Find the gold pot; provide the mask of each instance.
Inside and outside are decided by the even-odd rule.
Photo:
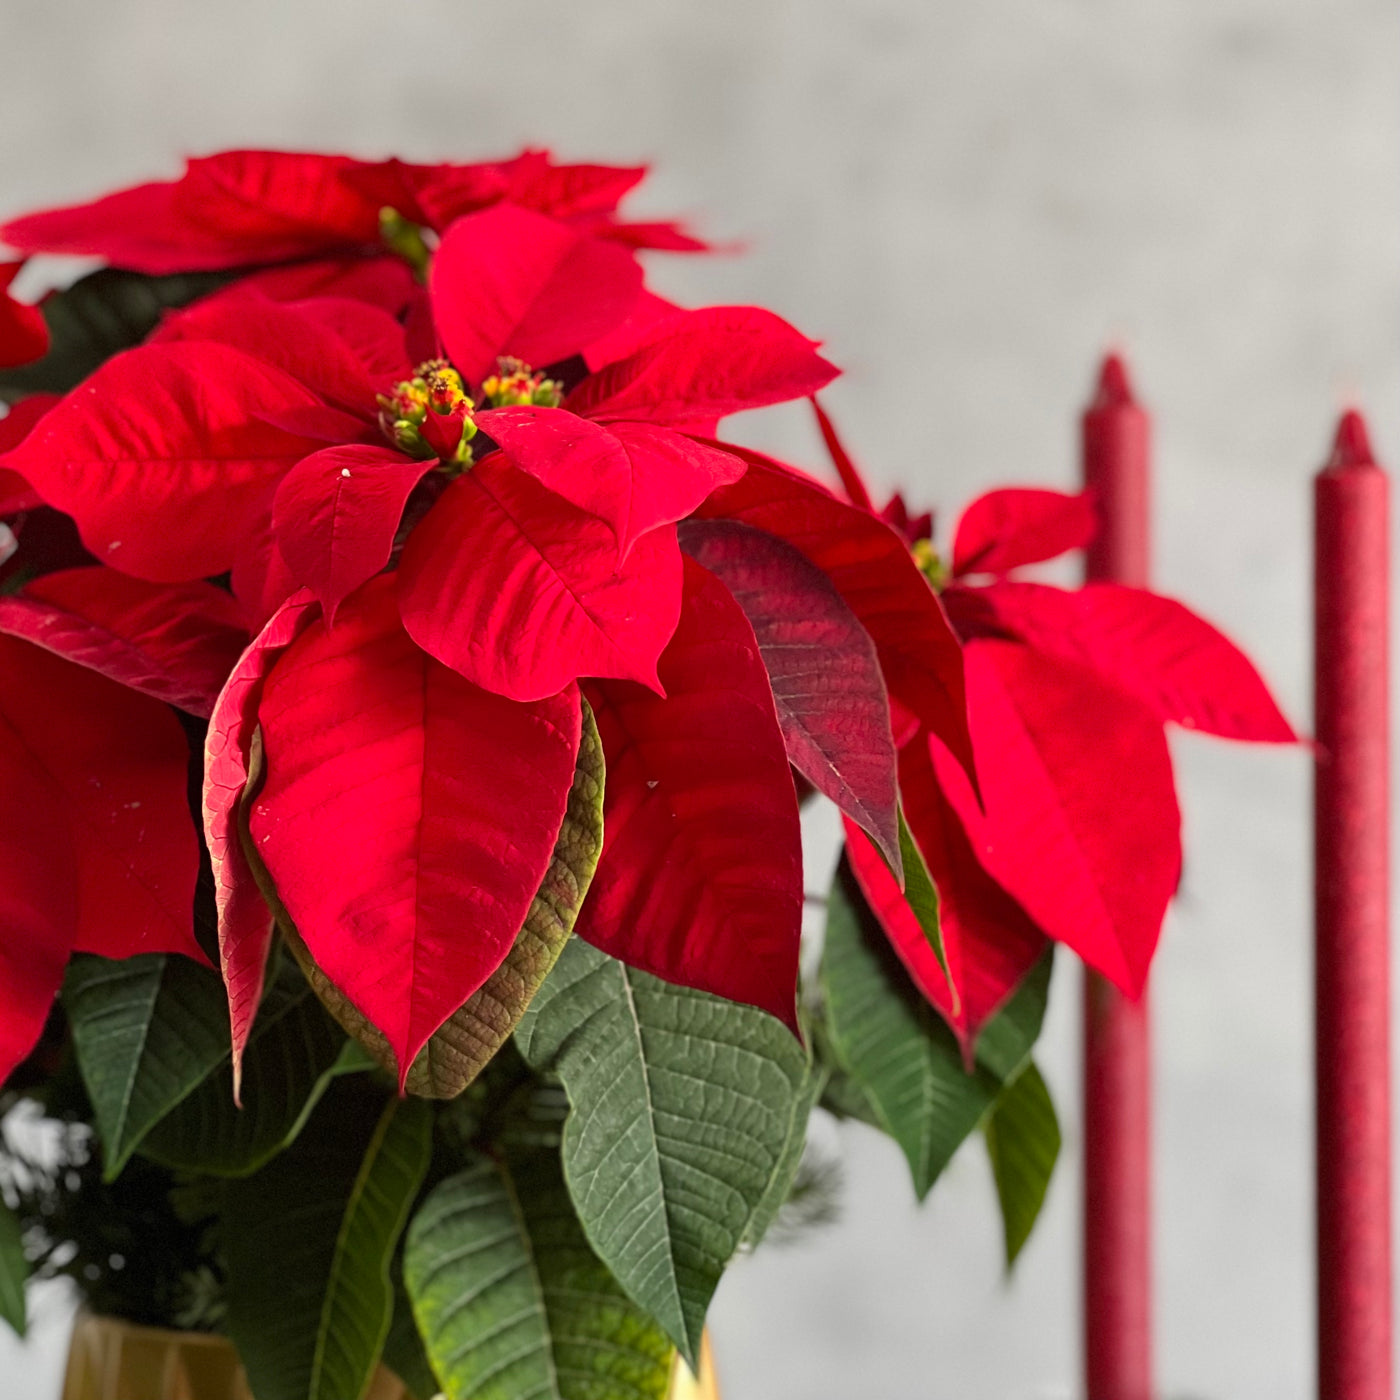
[[[72,1334],[62,1400],[251,1400],[243,1369],[231,1344],[222,1336],[145,1327],[110,1318],[80,1314]],[[700,1374],[697,1380],[678,1359],[673,1372],[669,1400],[717,1400],[708,1336],[703,1337]],[[391,1372],[380,1367],[365,1400],[406,1400],[406,1388]]]

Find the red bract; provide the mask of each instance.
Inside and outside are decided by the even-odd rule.
[[[1142,701],[1158,719],[1221,737],[1258,742],[1291,743],[1298,739],[1251,663],[1238,648],[1213,627],[1178,603],[1145,590],[1114,584],[1089,584],[1076,591],[1008,581],[981,588],[950,588],[944,597],[955,623],[966,636],[1000,636],[1015,639],[1043,653],[1082,663]]]
[[[1085,547],[1092,539],[1098,526],[1089,494],[1071,495],[1044,489],[1002,489],[987,493],[970,504],[960,518],[953,546],[952,571],[954,577],[970,573],[1000,575],[1020,567],[1056,557],[1068,551]]]
[[[868,899],[916,981],[966,1044],[1035,959],[1037,936],[1062,941],[1132,996],[1143,984],[1180,868],[1179,818],[1162,721],[1234,737],[1285,743],[1295,737],[1250,663],[1230,642],[1182,606],[1143,590],[1100,584],[1073,591],[1001,579],[1009,572],[1086,544],[1095,522],[1089,498],[1042,490],[1010,489],[990,493],[969,506],[957,528],[951,576],[942,598],[965,644],[967,703],[980,792],[975,793],[944,739],[925,723],[902,735],[901,782],[906,818],[940,893],[942,927],[955,989],[950,992],[917,923],[869,846],[850,840],[852,863]],[[825,415],[822,426],[847,491],[869,505],[869,494]],[[923,535],[908,542],[936,574],[931,544]],[[994,576],[985,587],[966,581],[977,574]]]
[[[168,707],[24,641],[0,636],[0,766],[6,782],[3,827],[6,921],[0,943],[5,1013],[0,1031],[0,1081],[34,1044],[73,950],[123,957],[143,952],[178,952],[204,960],[193,935],[192,913],[199,854],[186,801],[188,747],[183,732]]]
[[[494,454],[452,485],[408,541],[398,576],[405,625],[423,649],[485,688],[521,701],[542,699],[581,676],[629,678],[658,689],[657,660],[675,628],[680,602],[681,568],[674,527],[663,527],[642,536],[619,568],[616,539],[605,522],[572,507],[518,470],[504,452]]]
[[[50,573],[30,583],[19,596],[0,598],[0,632],[21,638],[142,693],[198,715],[208,715],[247,638],[238,606],[229,595],[203,582],[157,586],[99,566]]]
[[[399,1062],[401,1078],[431,1033],[483,984],[508,953],[548,865],[566,811],[582,721],[576,687],[528,706],[482,691],[416,648],[399,623],[392,579],[374,581],[344,604],[335,629],[314,622],[275,664],[264,684],[258,712],[265,743],[267,782],[248,814],[252,840],[303,940],[322,969],[385,1035]]]
[[[315,602],[305,590],[286,600],[237,661],[215,703],[206,736],[202,801],[203,828],[213,873],[221,966],[229,999],[235,1097],[239,1095],[243,1053],[263,991],[265,972],[273,935],[273,915],[258,888],[238,831],[239,808],[250,773],[251,749],[264,682],[276,660],[317,615]]]
[[[1005,642],[975,641],[966,646],[969,708],[984,808],[980,810],[959,769],[934,742],[932,749],[938,778],[984,869],[1016,900],[1047,935],[1067,945],[1132,996],[1140,992],[1180,870],[1179,818],[1168,751],[1160,723],[1142,705],[1081,667]]]
[[[553,220],[506,204],[459,220],[447,231],[433,261],[430,285],[436,323],[446,355],[469,382],[477,385],[495,366],[497,358],[505,353],[536,365],[547,365],[581,350],[622,323],[642,290],[642,270],[627,250],[580,233]]]
[[[17,301],[9,294],[9,287],[23,266],[23,261],[0,263],[0,367],[18,366],[39,358],[48,350],[49,335],[43,314],[38,308]]]
[[[214,575],[232,566],[248,523],[282,474],[321,443],[292,428],[276,427],[270,419],[323,410],[317,395],[282,371],[222,344],[200,341],[144,346],[115,356],[53,409],[3,461],[35,488],[45,501],[75,518],[88,549],[99,559],[135,576],[163,583]]]
[[[378,446],[329,447],[304,458],[283,478],[273,499],[271,524],[291,579],[301,580],[318,596],[328,621],[333,623],[340,601],[383,568],[391,556],[393,538],[411,492],[435,463],[412,459]]]
[[[512,463],[557,494],[608,525],[617,543],[619,563],[625,558],[638,538],[652,529],[685,518],[719,486],[739,479],[746,467],[737,457],[667,430],[640,424],[615,424],[610,429],[562,409],[525,407],[491,410],[477,416],[477,423],[505,450]]]
[[[396,160],[374,163],[325,154],[243,150],[189,160],[182,178],[139,185],[89,203],[28,215],[0,226],[0,240],[21,251],[99,256],[115,266],[153,274],[275,263],[336,253],[372,251],[381,245],[380,211],[387,206],[411,221],[439,231],[467,213],[507,200],[640,246],[697,247],[672,224],[657,225],[649,238],[646,226],[614,226],[613,210],[644,171],[597,166],[554,166],[544,152],[528,152],[513,161],[468,165],[412,165]]]
[[[902,871],[898,829],[897,761],[886,692],[874,644],[827,577],[792,546],[755,528],[733,521],[691,521],[682,527],[681,538],[685,552],[718,577],[745,611],[766,666],[790,763],[818,790],[871,835],[896,873]]]
[[[626,682],[595,682],[588,687],[607,761],[603,853],[577,927],[581,935],[605,951],[664,978],[762,1007],[796,1030],[795,992],[802,902],[801,857],[797,802],[772,694],[753,631],[739,606],[714,576],[687,559],[681,619],[659,665],[665,700]]]
[[[749,465],[744,479],[712,495],[697,513],[708,518],[727,518],[749,524],[787,541],[827,576],[874,641],[889,692],[941,738],[966,766],[973,771],[960,647],[940,604],[897,533],[867,513],[839,500],[818,483],[761,455],[729,446]]]

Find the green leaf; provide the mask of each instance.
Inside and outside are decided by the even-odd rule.
[[[412,1400],[430,1400],[438,1394],[440,1388],[427,1356],[412,1310],[412,1306],[402,1276],[401,1258],[390,1268],[393,1287],[393,1307],[391,1320],[382,1351],[382,1362],[406,1387]]]
[[[553,1153],[531,1152],[497,1164],[482,1156],[435,1188],[410,1225],[405,1253],[405,1276],[422,1337],[449,1400],[613,1400],[662,1400],[668,1390],[673,1351],[668,1339],[624,1293],[585,1240]]]
[[[362,1067],[362,1060],[343,1061],[346,1041],[293,963],[282,959],[262,1003],[245,1052],[243,1072],[243,1109],[235,1105],[225,1002],[215,1023],[221,1028],[224,1053],[217,1066],[140,1140],[141,1153],[171,1168],[233,1177],[254,1172],[296,1138],[333,1076]]]
[[[583,1228],[594,1249],[633,1300],[652,1314],[694,1367],[706,1310],[722,1271],[740,1244],[786,1160],[794,1119],[794,1106],[807,1078],[806,1054],[788,1031],[767,1013],[702,992],[661,982],[573,938],[516,1029],[517,1044],[533,1068],[559,1076],[571,1103],[562,1141],[563,1170]]]
[[[29,1274],[29,1266],[23,1249],[20,1223],[9,1208],[0,1199],[0,1318],[9,1324],[18,1336],[24,1337],[26,1329],[26,1310],[25,1283]]]
[[[342,1078],[328,1090],[299,1141],[255,1175],[229,1182],[225,1195],[223,1234],[228,1276],[228,1326],[257,1400],[359,1400],[369,1385],[389,1328],[393,1306],[390,1263],[431,1154],[431,1110],[424,1102],[388,1100],[359,1078]]]
[[[34,392],[65,393],[117,352],[140,343],[155,328],[164,312],[184,305],[228,283],[235,274],[214,272],[152,276],[113,269],[100,269],[47,298],[41,305],[51,338],[50,351],[41,359],[26,365],[0,370],[0,399],[12,401]]]
[[[1046,1086],[1033,1061],[1005,1086],[983,1128],[1003,1218],[1007,1269],[1012,1268],[1040,1213],[1062,1142],[1055,1109]]]
[[[334,1254],[321,1313],[308,1400],[343,1400],[363,1393],[376,1366],[391,1322],[394,1303],[389,1264],[430,1161],[432,1146],[432,1114],[425,1102],[408,1100],[389,1103],[381,1117],[348,1200]]]
[[[93,1106],[104,1147],[104,1180],[113,1181],[148,1131],[186,1097],[229,1056],[226,995],[219,975],[180,955],[146,954],[116,961],[88,955],[73,957],[65,979],[63,1001],[73,1033],[78,1062]]]
[[[411,1065],[405,1088],[412,1094],[434,1098],[453,1098],[472,1082],[510,1034],[553,965],[570,934],[594,873],[602,847],[604,766],[602,746],[590,706],[582,700],[583,726],[573,785],[563,823],[548,870],[509,954],[484,985],[435,1032]],[[300,938],[288,930],[288,944],[318,995],[343,1028],[365,1046],[385,1069],[398,1073],[387,1040],[316,965]]]
[[[850,1084],[846,1086],[854,1104],[868,1103],[882,1128],[900,1145],[909,1164],[916,1194],[922,1200],[963,1141],[974,1131],[999,1094],[1004,1066],[1019,1066],[1038,1032],[1044,1009],[1050,962],[1039,963],[977,1040],[977,1065],[969,1073],[951,1030],[915,988],[868,909],[844,860],[831,889],[821,975],[826,1017],[826,1039]]]
[[[810,1061],[803,1084],[793,1098],[787,1137],[776,1169],[771,1178],[767,1189],[755,1208],[745,1229],[741,1245],[747,1249],[756,1248],[778,1216],[790,1196],[803,1160],[811,1111],[822,1094],[826,1081],[826,1073]]]
[[[905,874],[904,893],[906,902],[916,918],[930,948],[933,952],[949,988],[955,1014],[960,1010],[960,993],[953,980],[947,959],[941,926],[939,897],[924,858],[913,838],[901,808],[899,815],[899,834],[901,857]]]
[[[1052,945],[1033,966],[999,1010],[983,1027],[977,1038],[975,1048],[976,1059],[1004,1082],[1009,1081],[1027,1064],[1041,1029],[1047,1004],[1055,951]]]

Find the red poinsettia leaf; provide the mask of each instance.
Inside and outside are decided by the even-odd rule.
[[[49,334],[45,319],[39,308],[15,300],[9,293],[8,288],[24,264],[20,261],[0,263],[0,368],[28,363],[43,356],[49,348]]]
[[[547,159],[544,163],[522,162],[515,170],[509,184],[509,197],[513,202],[560,219],[592,213],[609,213],[615,210],[622,199],[644,179],[647,173],[647,166],[621,167],[593,164],[553,165]]]
[[[207,342],[142,346],[113,357],[49,412],[19,446],[0,459],[0,465],[20,473],[47,502],[75,518],[87,546],[97,558],[136,576],[164,583],[211,576],[231,567],[242,535],[263,504],[270,486],[295,462],[322,444],[276,428],[267,419],[277,412],[320,407],[314,395],[290,376],[235,349]]]
[[[1181,866],[1179,817],[1169,755],[1160,722],[1142,703],[1083,666],[1014,643],[972,641],[966,649],[969,707],[984,809],[978,805],[957,765],[937,741],[930,746],[939,781],[966,831],[978,861],[1048,936],[1067,945],[1132,997],[1140,994]]]
[[[1055,558],[1070,550],[1086,547],[1096,533],[1097,521],[1091,495],[1087,492],[1073,495],[1041,488],[1010,488],[991,491],[970,503],[958,522],[953,549],[952,572],[955,577],[970,573],[1002,575],[1018,567]]]
[[[940,1011],[968,1053],[982,1025],[996,1012],[1044,950],[1047,939],[1015,901],[982,870],[957,817],[937,786],[925,743],[903,749],[900,756],[900,783],[906,820],[938,893],[940,927],[945,957],[959,996],[955,999],[926,934],[878,853],[850,820],[846,820],[847,847],[854,874],[899,957],[926,998]]]
[[[711,251],[711,244],[691,233],[680,223],[673,221],[635,221],[619,222],[612,221],[594,226],[595,236],[635,249],[648,249],[679,253],[702,253]]]
[[[0,636],[0,727],[9,729],[63,795],[77,858],[78,908],[75,948],[118,958],[141,952],[181,952],[204,961],[193,934],[192,910],[199,856],[187,802],[188,745],[179,722],[167,706],[27,642]],[[5,801],[25,807],[24,799],[8,792]]]
[[[60,396],[51,394],[33,394],[14,404],[0,421],[0,454],[6,453],[18,446],[47,412],[60,401]],[[0,517],[42,505],[42,499],[22,476],[13,471],[0,469]]]
[[[0,1087],[38,1041],[61,981],[77,932],[77,863],[64,797],[4,719],[0,719],[0,786],[7,798],[0,806],[0,988]]]
[[[507,195],[508,176],[499,163],[417,165],[392,158],[372,165],[362,165],[345,173],[345,182],[375,202],[378,207],[390,207],[409,220],[440,232],[457,219],[499,201]]]
[[[756,307],[728,306],[681,312],[655,326],[637,351],[585,379],[565,402],[569,410],[602,421],[633,420],[712,433],[718,420],[730,414],[810,395],[836,377],[838,370],[815,352],[815,343],[771,312]]]
[[[175,214],[217,233],[230,248],[230,262],[273,262],[336,246],[379,244],[379,206],[346,183],[344,173],[362,163],[338,155],[262,150],[233,150],[188,160],[185,173],[171,194]]]
[[[478,426],[505,449],[513,464],[585,512],[607,522],[624,557],[638,537],[660,525],[674,523],[689,514],[718,486],[737,480],[745,470],[744,463],[733,456],[668,430],[647,425],[616,424],[606,428],[558,408],[521,407],[490,410],[475,415]]]
[[[504,452],[491,454],[451,486],[409,538],[398,571],[403,618],[410,633],[426,651],[484,689],[521,701],[542,700],[582,676],[633,679],[659,690],[657,660],[675,630],[681,599],[681,564],[674,527],[664,526],[641,537],[620,566],[615,538],[605,523],[576,509],[511,465]]]
[[[242,278],[242,286],[278,301],[296,301],[325,298],[353,300],[371,305],[398,319],[404,314],[420,288],[407,264],[400,257],[390,255],[316,259],[252,271]]]
[[[240,657],[216,701],[206,735],[202,805],[203,827],[214,879],[221,967],[229,1000],[235,1097],[239,1096],[243,1053],[261,998],[273,934],[273,915],[256,883],[237,830],[238,810],[249,775],[250,750],[264,682],[276,660],[317,615],[318,607],[307,589],[285,602]]]
[[[628,356],[645,344],[656,326],[672,317],[682,310],[678,305],[644,289],[633,304],[626,318],[605,335],[589,344],[583,351],[585,362],[591,372]]]
[[[828,577],[874,641],[891,699],[940,736],[971,774],[975,771],[969,735],[960,646],[937,598],[900,537],[882,521],[841,500],[811,478],[752,451],[729,444],[717,444],[745,460],[749,469],[741,480],[714,493],[696,512],[707,518],[730,518],[766,531],[796,547]]]
[[[596,715],[609,771],[604,790],[604,851],[576,928],[594,946],[662,978],[760,1007],[797,1031],[795,999],[802,898],[802,871],[797,800],[769,685],[751,626],[723,585],[690,559],[685,562],[685,601],[675,635],[660,662],[665,700],[629,683],[595,682],[586,690]]]
[[[20,596],[0,597],[0,632],[21,638],[153,698],[206,717],[248,638],[238,603],[226,593],[202,581],[168,585],[153,584],[98,566],[50,573],[29,583]]]
[[[295,311],[319,324],[349,347],[376,388],[407,378],[411,369],[406,348],[404,328],[391,312],[367,301],[350,297],[323,295],[289,303]],[[372,405],[360,405],[367,413]]]
[[[810,399],[823,441],[847,496],[853,505],[874,513],[874,506],[868,490],[860,473],[841,440],[832,421],[814,394]]]
[[[375,413],[375,387],[356,351],[317,316],[306,313],[302,304],[279,302],[236,285],[166,317],[147,342],[152,344],[187,341],[211,341],[227,345],[282,371],[311,390],[317,398],[344,411],[368,419]]]
[[[415,486],[437,462],[414,460],[387,448],[351,446],[326,448],[303,459],[282,479],[273,502],[273,527],[281,553],[298,585],[310,587],[322,604],[328,624],[332,624],[341,600],[387,565],[405,505]]]
[[[417,649],[400,624],[391,578],[373,580],[345,603],[335,629],[314,623],[268,675],[259,709],[267,763],[267,782],[250,811],[251,834],[291,918],[321,969],[387,1038],[404,1076],[419,1048],[483,984],[508,953],[548,866],[565,814],[582,727],[577,687],[526,706],[483,691]]]
[[[793,546],[763,531],[735,521],[688,521],[679,528],[682,548],[721,581],[739,603],[754,631],[769,677],[790,762],[811,783],[872,836],[903,881],[898,828],[897,762],[886,690],[873,642],[825,575]]]
[[[263,508],[248,527],[240,543],[230,574],[230,587],[241,608],[250,634],[258,632],[301,586],[278,546],[271,515],[274,494],[270,491]]]
[[[642,270],[624,248],[596,240],[529,210],[502,204],[459,220],[446,231],[432,263],[430,285],[436,323],[449,358],[470,383],[478,384],[504,353],[536,365],[546,365],[579,352],[623,321],[642,289]]]
[[[1014,638],[1042,652],[1082,663],[1142,701],[1159,719],[1222,737],[1258,742],[1291,743],[1298,739],[1249,659],[1218,630],[1179,603],[1141,589],[1114,584],[1091,584],[1073,592],[1031,583],[1003,582],[982,588],[950,588],[945,596],[954,623],[970,633]]]
[[[192,224],[175,209],[173,201],[174,181],[145,183],[83,204],[33,213],[0,225],[0,241],[23,252],[66,254],[100,257],[112,265],[153,275],[220,268],[230,264],[227,241],[215,232]]]

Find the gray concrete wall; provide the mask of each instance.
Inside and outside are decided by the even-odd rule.
[[[746,257],[657,265],[659,285],[687,301],[758,300],[820,337],[847,372],[829,402],[872,475],[946,511],[993,482],[1072,484],[1075,414],[1105,342],[1125,343],[1159,426],[1159,584],[1220,622],[1259,658],[1294,718],[1308,720],[1308,485],[1339,405],[1355,395],[1370,411],[1380,449],[1400,459],[1400,135],[1396,7],[1381,0],[1119,0],[992,0],[983,6],[911,0],[604,0],[512,6],[452,0],[197,4],[165,0],[0,0],[0,208],[15,211],[173,170],[177,155],[235,144],[314,146],[424,157],[494,155],[531,140],[577,158],[656,161],[647,210],[689,212],[707,233],[748,242]],[[1158,966],[1160,1371],[1165,1395],[1282,1400],[1311,1391],[1307,761],[1183,737],[1176,745],[1186,818],[1187,875]],[[855,1128],[822,1135],[846,1162],[843,1221],[823,1234],[736,1266],[712,1316],[727,1400],[1070,1397],[1077,1379],[1077,979],[1064,962],[1043,1055],[1068,1144],[1045,1219],[1011,1282],[1001,1279],[995,1205],[976,1143],[917,1211],[893,1147]],[[49,1296],[28,1352],[0,1340],[0,1397],[54,1394],[64,1309]],[[751,426],[753,440],[815,463],[810,425],[786,410]]]

